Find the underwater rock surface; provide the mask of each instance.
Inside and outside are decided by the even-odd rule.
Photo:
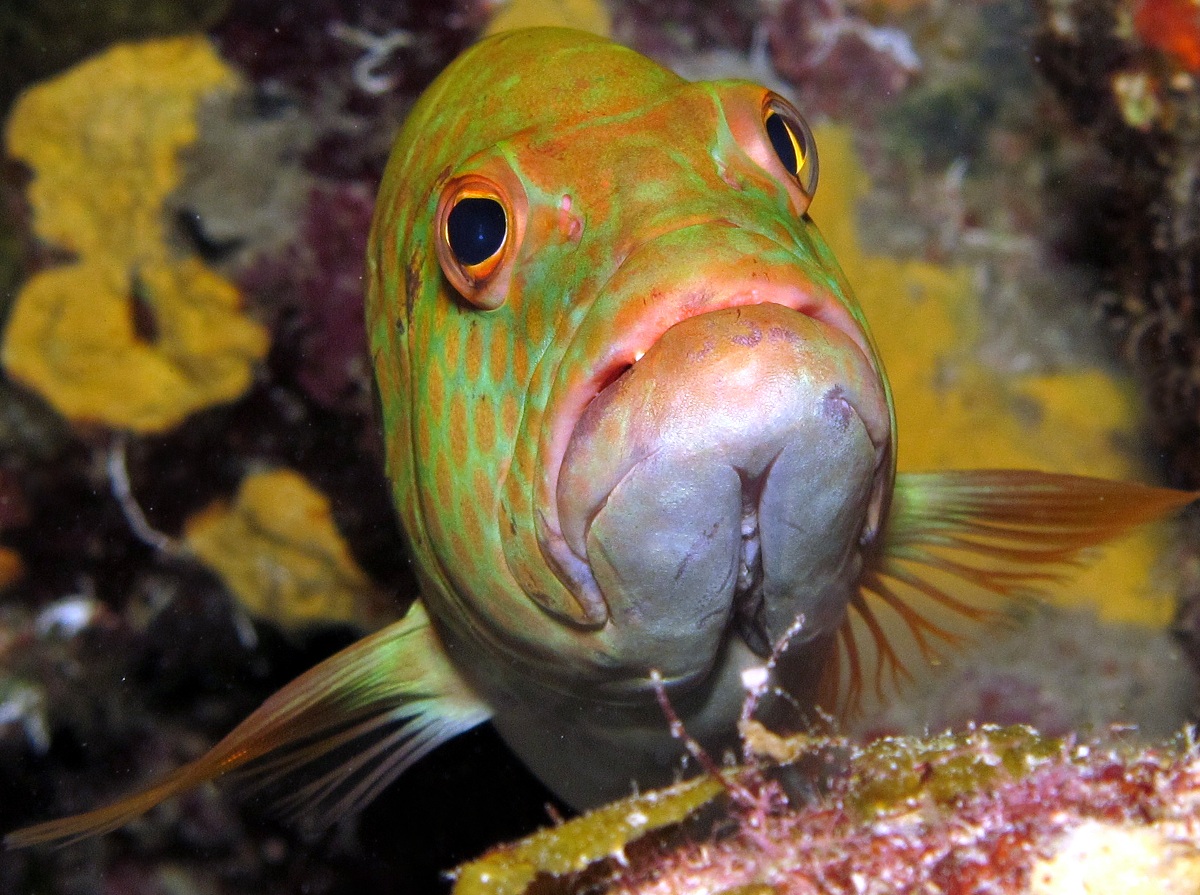
[[[1191,895],[1200,887],[1200,753],[1192,740],[1149,750],[1043,737],[1024,727],[988,727],[932,738],[883,738],[865,746],[818,738],[781,739],[754,724],[746,730],[748,754],[760,762],[725,773],[723,785],[709,777],[629,799],[500,849],[456,870],[455,895],[591,892],[607,895],[680,895],[700,892],[751,895],[903,895],[935,891],[947,895],[982,893]],[[803,777],[818,767],[826,789],[817,795],[789,793],[788,771],[795,765]]]

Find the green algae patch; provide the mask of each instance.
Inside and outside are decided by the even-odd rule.
[[[701,777],[661,790],[630,797],[591,812],[560,826],[540,831],[514,844],[498,848],[456,870],[455,895],[522,895],[542,874],[559,877],[585,870],[602,859],[622,855],[626,846],[647,834],[683,821],[724,790],[722,782],[710,777]]]
[[[929,738],[909,737],[885,737],[866,746],[855,758],[845,788],[848,804],[862,815],[877,814],[913,805],[920,801],[931,801],[941,806],[950,805],[966,794],[977,792],[996,783],[1000,778],[1019,779],[1039,766],[1062,755],[1064,747],[1062,740],[1043,736],[1027,726],[1015,725],[1006,727],[985,726],[963,733],[949,733]]]

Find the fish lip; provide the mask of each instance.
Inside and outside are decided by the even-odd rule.
[[[867,392],[834,383],[824,394],[823,404],[835,403],[847,408],[859,421],[875,449],[877,464],[881,463],[890,442],[890,418],[880,418],[877,408],[871,407]],[[593,521],[606,504],[608,496],[603,496],[582,515],[582,520],[574,513],[571,517],[576,524],[564,524],[563,508],[557,505],[557,489],[566,457],[565,452],[556,465],[555,487],[557,514],[557,530],[572,553],[586,566],[586,537]],[[640,357],[611,376],[611,380],[584,405],[569,427],[568,448],[580,425],[581,420],[593,403],[618,387],[621,381],[632,373]],[[733,305],[682,318],[681,323],[731,308],[760,307],[764,305],[785,306],[774,302],[759,302],[750,304]],[[868,358],[859,347],[858,362],[871,366]],[[842,343],[846,350],[853,351],[861,344],[855,341],[848,345]],[[640,458],[644,462],[658,452],[653,449]],[[808,317],[817,325],[818,331],[826,325],[813,317]],[[614,487],[623,480],[622,476],[612,481]]]
[[[677,324],[713,311],[764,304],[775,304],[791,309],[844,334],[853,341],[865,360],[877,375],[881,375],[874,351],[863,328],[834,295],[796,286],[772,286],[739,288],[721,296],[698,296],[694,305],[686,300],[681,302],[676,315],[647,315],[649,326],[631,328],[610,352],[610,360],[577,387],[578,394],[587,396],[569,416],[572,430],[592,400],[633,366],[671,328]]]
[[[546,457],[547,500],[539,516],[540,528],[538,542],[544,559],[580,602],[586,626],[604,625],[609,619],[608,606],[585,558],[563,535],[557,493],[562,467],[571,438],[590,403],[625,374],[673,325],[713,311],[764,304],[776,304],[804,315],[845,335],[858,348],[863,362],[882,379],[884,374],[865,330],[836,295],[809,282],[794,282],[781,284],[741,284],[722,293],[708,291],[662,296],[636,325],[625,329],[608,353],[608,360],[566,394],[564,404],[555,415],[554,430]],[[850,403],[880,454],[891,441],[890,421],[873,430],[866,415]]]

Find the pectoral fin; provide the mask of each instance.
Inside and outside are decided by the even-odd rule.
[[[1136,526],[1164,516],[1196,499],[1200,494],[1078,476],[1023,471],[978,471],[900,474],[881,547],[869,563],[839,635],[838,661],[831,664],[822,688],[822,704],[845,713],[858,711],[864,696],[879,699],[909,676],[906,662],[917,654],[927,661],[937,661],[942,648],[964,642],[977,624],[1007,618],[1014,602],[1039,596],[1083,561],[1082,551],[1120,536]]]
[[[336,654],[277,692],[200,759],[175,771],[155,785],[107,807],[17,830],[4,838],[9,848],[44,843],[64,844],[114,830],[168,798],[234,770],[256,787],[286,780],[290,791],[282,806],[291,813],[310,815],[315,826],[325,826],[367,804],[403,771],[440,744],[488,719],[490,712],[449,664],[420,603],[415,603],[403,619]]]

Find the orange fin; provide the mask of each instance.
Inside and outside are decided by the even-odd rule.
[[[44,843],[64,844],[115,830],[166,799],[235,770],[254,785],[293,782],[293,773],[316,779],[291,789],[283,808],[297,814],[313,812],[313,826],[324,827],[361,808],[406,769],[438,745],[488,719],[490,712],[450,666],[418,601],[401,620],[334,655],[281,689],[201,758],[173,772],[152,787],[103,808],[17,830],[4,837],[7,847],[20,847]]]
[[[831,663],[822,684],[821,703],[845,716],[859,712],[865,697],[880,702],[911,676],[907,665],[914,655],[936,664],[945,648],[968,642],[980,623],[1008,620],[1014,605],[1044,593],[1083,561],[1082,551],[1118,537],[1141,524],[1163,517],[1200,497],[1198,493],[1085,477],[1027,471],[982,470],[899,474],[881,549],[869,564],[838,635],[838,660]]]

